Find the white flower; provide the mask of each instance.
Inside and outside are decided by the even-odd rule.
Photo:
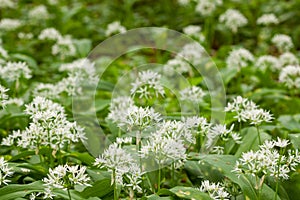
[[[173,163],[175,164],[175,168],[177,168],[181,167],[186,159],[186,150],[184,146],[184,144],[182,140],[177,138],[171,138],[173,137],[165,133],[165,132],[161,130],[156,131],[158,132],[153,132],[145,144],[142,145],[140,152],[140,154],[142,158],[150,158],[155,160],[159,166],[159,167],[163,167],[165,165],[169,165]]]
[[[203,58],[205,54],[205,49],[197,42],[193,42],[195,43],[190,43],[183,46],[182,50],[178,53],[176,57],[186,60],[188,62],[189,62],[194,65],[198,64],[201,60],[201,58]]]
[[[4,107],[5,106],[9,96],[5,93],[10,89],[7,89],[1,85],[0,86],[0,105]]]
[[[210,127],[210,128],[207,133],[207,140],[205,145],[208,150],[209,150],[214,147],[214,146],[217,142],[219,138],[220,139],[224,141],[227,141],[229,136],[233,133],[234,124],[228,129],[227,130],[226,125],[218,124],[215,125]]]
[[[43,29],[39,35],[38,38],[40,40],[51,40],[56,41],[62,38],[62,35],[61,34],[57,29],[53,28],[45,28],[47,29]]]
[[[46,178],[43,179],[44,185],[48,188],[56,188],[64,190],[74,188],[75,185],[91,186],[89,183],[90,179],[86,173],[85,175],[86,168],[85,166],[81,166],[77,165],[73,166],[70,166],[66,164],[67,165],[60,165],[56,167],[53,169],[49,169],[49,172]]]
[[[157,98],[159,95],[164,96],[165,93],[164,88],[161,82],[161,75],[158,73],[153,71],[147,70],[148,71],[143,71],[139,72],[135,82],[132,83],[131,94],[134,95],[139,94],[139,98],[143,98],[144,97],[147,99],[153,96],[150,94],[154,92],[154,93]]]
[[[271,39],[273,40],[271,40],[274,45],[282,52],[286,52],[290,50],[290,49],[294,47],[294,45],[290,36],[283,34],[277,34]]]
[[[280,54],[279,61],[279,62],[282,68],[289,65],[298,65],[299,63],[298,59],[293,53],[287,52],[285,54],[284,52],[281,56]]]
[[[272,14],[264,14],[260,17],[257,19],[256,23],[259,25],[266,25],[266,26],[268,25],[275,24],[275,25],[279,23],[279,21],[277,17],[276,18],[275,14],[271,13]]]
[[[264,56],[260,56],[257,60],[255,64],[255,66],[263,71],[265,71],[267,69],[271,69],[272,71],[276,71],[280,70],[281,66],[279,61],[280,60],[275,57],[270,55],[262,55]]]
[[[280,137],[277,137],[277,141],[274,142],[275,146],[282,148],[287,147],[285,146],[289,145],[289,140],[278,138]]]
[[[7,185],[10,181],[9,179],[8,181],[8,177],[11,177],[13,173],[12,168],[9,167],[7,161],[2,157],[0,157],[0,187],[3,184]]]
[[[279,82],[281,82],[289,88],[300,88],[300,66],[296,65],[296,66],[289,65],[289,66],[283,68],[280,73],[279,78]]]
[[[22,77],[26,79],[30,79],[31,77],[31,71],[28,66],[27,63],[23,62],[8,62],[2,68],[0,65],[0,74],[1,78],[10,82],[13,82],[20,79]]]
[[[130,106],[125,112],[123,118],[118,121],[117,120],[118,125],[120,128],[124,128],[129,131],[136,130],[143,130],[149,127],[153,126],[161,120],[161,117],[159,113],[155,112],[153,108],[149,107],[143,108],[144,107]]]
[[[228,68],[236,68],[239,70],[242,68],[249,66],[254,61],[254,57],[251,52],[246,49],[242,48],[237,49],[233,50],[232,50],[226,60],[226,64]]]
[[[16,7],[16,3],[11,0],[0,0],[0,8],[15,8]]]
[[[190,0],[177,0],[179,4],[183,6],[187,5],[192,1]]]
[[[241,27],[245,26],[248,22],[248,21],[245,17],[240,11],[233,9],[229,9],[219,17],[219,21],[225,25],[227,27],[234,33],[236,33],[239,27]]]
[[[7,31],[12,31],[18,28],[23,24],[20,20],[16,19],[5,18],[1,20],[0,23],[0,31],[1,29]]]
[[[124,116],[129,108],[135,105],[131,97],[124,96],[120,96],[120,97],[113,98],[110,105],[110,111],[107,118],[111,120],[115,123],[121,122],[123,120]]]
[[[132,137],[128,137],[122,138],[118,137],[116,138],[116,142],[118,145],[127,144],[131,144],[132,142]]]
[[[199,189],[202,192],[206,192],[212,199],[217,200],[229,200],[230,198],[230,194],[226,191],[225,187],[221,186],[220,183],[210,183],[209,180],[205,180],[201,182],[201,185]]]
[[[121,25],[119,21],[114,21],[116,22],[113,22],[109,24],[108,23],[107,29],[105,33],[106,36],[110,36],[110,35],[118,33],[124,33],[126,32],[126,28],[125,27]]]
[[[4,106],[14,104],[18,106],[22,106],[24,103],[23,99],[19,98],[11,98],[7,100],[3,103]]]
[[[46,6],[42,5],[38,5],[40,6],[37,6],[30,10],[28,14],[30,19],[39,20],[44,20],[49,18],[49,14],[47,10]]]
[[[216,154],[220,155],[224,154],[224,147],[220,146],[214,146],[212,150],[211,151],[212,153],[216,153]]]
[[[106,149],[102,155],[95,159],[94,165],[100,168],[107,168],[110,172],[115,172],[117,177],[115,181],[112,173],[112,180],[111,184],[113,184],[116,180],[116,183],[122,185],[123,183],[122,178],[121,178],[124,174],[129,172],[130,170],[130,166],[135,163],[135,162],[130,154],[125,150],[120,147],[117,143],[113,143]]]
[[[163,69],[165,77],[166,76],[172,76],[177,73],[181,74],[189,72],[191,69],[190,65],[185,61],[182,59],[178,57],[175,58],[170,60],[164,65]]]
[[[259,108],[258,109],[254,109],[250,110],[251,109],[244,110],[241,112],[241,116],[244,121],[250,121],[250,124],[256,125],[260,125],[263,122],[271,122],[273,118],[272,115],[273,114],[268,113],[270,112],[263,109]]]
[[[231,136],[235,143],[240,144],[242,143],[241,139],[242,139],[241,135],[237,133],[231,133]]]
[[[190,25],[188,26],[187,26],[183,28],[183,32],[188,35],[193,35],[200,34],[201,30],[201,27],[199,26],[194,25]]]
[[[193,102],[198,103],[203,101],[203,97],[205,96],[205,92],[199,87],[195,86],[190,86],[192,87],[188,87],[180,91],[180,99],[183,101],[189,101]]]
[[[74,56],[76,53],[76,49],[70,36],[65,36],[60,38],[59,38],[56,43],[52,46],[52,54],[55,55],[59,55],[63,58],[70,56]]]
[[[44,83],[39,83],[33,90],[33,95],[35,96],[39,96],[51,99],[53,99],[57,98],[59,94],[63,91],[63,89],[62,87],[58,87],[56,84]]]
[[[196,12],[197,12],[204,16],[208,16],[212,14],[215,10],[217,6],[222,5],[222,0],[198,0],[198,2],[196,6]]]

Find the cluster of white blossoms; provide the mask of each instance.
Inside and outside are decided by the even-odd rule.
[[[4,18],[0,21],[0,30],[8,31],[12,31],[16,29],[17,29],[23,25],[23,24],[20,20],[16,19]]]
[[[57,98],[61,93],[66,92],[70,96],[74,96],[82,94],[82,90],[83,86],[89,85],[89,86],[98,84],[98,78],[96,74],[95,67],[95,63],[87,59],[79,59],[70,63],[62,64],[58,70],[62,72],[67,72],[67,76],[58,82],[54,84],[50,84],[40,83],[33,91],[34,96],[41,96],[46,97],[52,99]]]
[[[19,32],[18,35],[19,40],[20,39],[29,40],[33,38],[35,36],[31,33]]]
[[[298,65],[299,63],[299,61],[297,57],[293,53],[289,52],[284,52],[286,53],[281,54],[279,58],[279,62],[282,68],[283,67],[290,65]]]
[[[256,23],[259,25],[265,25],[265,26],[273,24],[275,25],[279,23],[279,21],[275,14],[271,13],[269,14],[264,14],[260,17],[257,19]]]
[[[201,27],[196,25],[190,25],[183,28],[183,33],[184,33],[200,42],[204,42],[205,41],[205,37],[201,31]]]
[[[4,107],[7,101],[9,96],[7,95],[7,91],[10,90],[6,88],[1,85],[0,86],[0,106],[3,107]]]
[[[116,22],[113,22],[109,24],[108,25],[106,30],[105,33],[106,36],[110,36],[114,34],[120,33],[124,33],[126,32],[126,28],[124,26],[123,27],[119,21],[114,21]]]
[[[48,146],[54,150],[58,150],[64,148],[72,142],[78,142],[85,139],[85,134],[83,129],[75,123],[77,122],[71,122],[67,120],[64,108],[59,104],[46,99],[42,97],[35,97],[33,101],[30,104],[26,105],[25,113],[29,115],[32,121],[29,125],[25,130],[19,130],[15,131],[7,137],[3,139],[1,144],[6,146],[10,146],[15,144],[20,147],[30,149],[36,150],[38,151],[40,147],[44,146]]]
[[[1,41],[0,43],[0,64],[5,63],[5,61],[9,56],[7,51],[1,46]]]
[[[243,26],[247,25],[248,21],[246,17],[239,11],[234,9],[229,9],[219,17],[219,19],[220,23],[224,23],[224,25],[230,29],[233,33],[236,33],[239,27],[243,27]]]
[[[76,49],[73,43],[71,36],[67,35],[64,36],[58,39],[56,43],[52,46],[52,51],[51,51],[53,55],[60,55],[62,59],[63,58],[71,56],[74,56],[76,53]]]
[[[226,113],[227,112],[231,112],[235,113],[234,119],[235,117],[239,122],[243,121],[247,121],[254,125],[259,125],[264,122],[271,122],[273,118],[271,114],[267,111],[261,108],[249,99],[241,97],[242,96],[236,96],[238,97],[234,98],[232,103],[229,102],[225,108]]]
[[[45,20],[49,18],[50,16],[50,15],[47,10],[46,6],[42,5],[40,5],[35,7],[29,11],[28,15],[30,19],[39,20]]]
[[[253,63],[254,61],[254,57],[251,52],[246,49],[242,48],[238,48],[240,49],[236,49],[232,50],[226,60],[226,64],[228,68],[235,68],[239,70],[242,68],[246,67]]]
[[[217,200],[230,200],[230,194],[226,191],[225,187],[222,186],[219,182],[217,183],[212,183],[208,181],[210,180],[205,180],[201,182],[201,185],[199,189],[202,192],[206,192],[212,199]]]
[[[165,165],[169,165],[173,163],[175,168],[181,167],[186,159],[186,149],[184,145],[184,141],[183,139],[185,134],[184,127],[180,123],[172,122],[163,122],[161,128],[151,134],[147,141],[143,144],[141,148],[140,153],[141,158],[149,159],[150,158],[155,160],[159,168]],[[187,136],[190,137],[192,136]]]
[[[176,73],[180,74],[187,73],[191,71],[191,67],[190,67],[189,63],[188,63],[183,59],[179,57],[176,57],[176,58],[168,60],[168,61],[163,67],[163,71],[165,76],[171,76],[176,75]]]
[[[285,84],[288,88],[300,88],[300,66],[298,65],[291,65],[284,67],[281,71],[279,77],[279,82],[281,82]]]
[[[7,178],[11,176],[12,176],[14,172],[13,172],[12,168],[9,167],[7,161],[2,157],[0,157],[0,186],[4,184],[6,185],[11,181]]]
[[[39,35],[38,38],[40,40],[51,40],[56,41],[60,39],[61,37],[62,39],[62,35],[61,34],[57,29],[53,28],[45,28],[47,29],[43,29]]]
[[[216,9],[216,7],[222,5],[223,3],[223,1],[221,0],[197,0],[196,11],[197,12],[204,16],[208,16],[212,15],[212,14]]]
[[[137,93],[139,96],[139,98],[141,98],[145,97],[146,99],[150,98],[155,95],[157,98],[160,94],[160,96],[164,96],[165,94],[164,88],[161,82],[161,76],[159,73],[149,70],[145,71],[143,71],[139,72],[137,76],[135,81],[132,84],[131,82],[132,87],[130,92],[134,97]]]
[[[16,7],[16,3],[14,1],[10,0],[0,0],[0,8],[15,8]]]
[[[202,102],[203,102],[203,97],[204,97],[206,93],[202,90],[202,88],[195,86],[190,86],[192,87],[188,87],[180,91],[180,100],[185,101],[189,101],[197,103]]]
[[[233,139],[234,142],[240,145],[242,137],[241,138],[240,134],[233,132],[234,125],[231,126],[229,130],[228,128],[227,130],[226,125],[219,124],[215,124],[217,125],[210,125],[210,127],[207,132],[207,140],[205,144],[206,149],[214,153],[221,154],[225,153],[223,152],[224,148],[221,146],[217,146],[217,142],[220,140],[221,141],[228,141],[229,139]]]
[[[281,66],[278,58],[274,56],[268,55],[263,55],[258,58],[255,63],[255,67],[256,67],[261,70],[264,71],[267,69],[269,69],[274,72],[279,71],[281,68]]]
[[[271,39],[273,40],[271,40],[273,44],[277,47],[279,51],[283,52],[287,52],[288,51],[292,48],[294,47],[294,45],[290,36],[283,34],[277,34]]]
[[[197,42],[193,42],[195,43],[191,43],[184,45],[182,49],[177,55],[178,58],[184,59],[188,62],[194,65],[196,65],[201,61],[201,57],[202,59],[206,53],[205,49]]]
[[[126,187],[130,187],[134,190],[140,192],[141,192],[142,188],[138,185],[141,183],[141,178],[143,174],[138,164],[133,158],[129,152],[128,152],[124,149],[119,144],[115,143],[113,143],[106,149],[102,155],[95,159],[94,165],[100,168],[105,168],[109,171],[112,172],[111,175],[112,176],[111,183],[115,183],[122,186]],[[129,183],[128,183],[122,179],[126,176],[129,180]]]
[[[9,82],[13,82],[18,80],[21,78],[30,79],[31,77],[31,71],[28,66],[27,63],[23,62],[8,62],[1,66],[0,64],[0,76],[3,80],[7,80]]]
[[[233,172],[235,172],[239,175],[244,174],[248,174],[254,176],[260,176],[264,175],[273,177],[277,179],[285,179],[285,180],[289,178],[289,173],[296,170],[296,166],[300,163],[300,155],[298,150],[292,151],[289,150],[286,155],[283,155],[281,150],[286,147],[289,143],[289,141],[284,139],[277,138],[277,140],[265,141],[264,145],[261,145],[258,151],[249,150],[249,152],[243,153],[241,158],[237,161]]]
[[[88,186],[92,186],[88,183],[90,182],[90,178],[86,173],[86,167],[77,165],[71,166],[67,164],[63,165],[59,165],[53,169],[49,169],[49,172],[46,178],[43,179],[44,184],[46,187],[46,189],[44,193],[44,198],[46,197],[51,198],[55,196],[51,191],[56,188],[64,190],[73,189],[75,185]],[[38,193],[37,196],[39,196]]]

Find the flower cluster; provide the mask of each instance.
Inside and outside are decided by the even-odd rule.
[[[294,45],[290,36],[283,34],[277,34],[272,38],[272,42],[281,52],[285,52],[288,51],[292,48],[293,48]]]
[[[168,62],[164,65],[163,69],[165,77],[166,76],[172,76],[176,74],[177,73],[181,74],[186,73],[188,73],[191,69],[190,65],[184,60],[178,57],[176,57],[176,58],[168,60]]]
[[[281,82],[285,84],[288,88],[300,88],[300,66],[296,65],[296,66],[289,65],[289,66],[283,68],[280,73],[279,78],[279,82]]]
[[[157,98],[159,95],[164,96],[165,93],[164,88],[161,82],[161,75],[158,73],[153,71],[147,70],[148,71],[143,71],[139,72],[135,82],[132,83],[131,94],[134,95],[139,94],[139,98],[141,98],[145,97],[146,99],[151,98],[153,94],[150,93],[154,93]]]
[[[277,140],[265,141],[264,145],[261,145],[259,150],[257,151],[250,150],[249,152],[243,153],[241,158],[236,163],[236,165],[233,171],[240,175],[243,174],[247,174],[260,177],[264,175],[270,176],[279,179],[289,179],[289,173],[296,170],[296,166],[300,163],[300,154],[296,151],[288,151],[287,155],[283,155],[284,149],[289,143],[288,140],[277,138]],[[279,147],[280,151],[277,151]]]
[[[42,97],[36,97],[30,104],[26,105],[25,113],[29,115],[32,121],[26,129],[21,131],[15,131],[10,135],[2,140],[2,145],[10,146],[14,144],[23,148],[34,149],[38,150],[42,146],[48,146],[55,150],[61,149],[72,142],[78,142],[85,139],[85,134],[82,128],[75,123],[77,122],[69,122],[66,117],[64,109],[61,105],[53,102]]]
[[[271,13],[272,14],[265,14],[258,18],[256,22],[259,25],[265,25],[265,26],[273,24],[275,25],[279,23],[279,21],[275,14]]]
[[[16,19],[5,18],[1,20],[0,23],[0,30],[8,31],[12,31],[17,29],[23,25],[22,21],[21,21],[17,19]]]
[[[203,101],[203,97],[205,96],[205,92],[199,87],[195,86],[190,86],[192,87],[188,87],[180,91],[180,99],[184,101],[189,101],[198,103]]]
[[[259,69],[263,71],[267,70],[265,69],[270,69],[270,70],[275,72],[276,71],[280,70],[281,68],[280,62],[279,62],[278,58],[275,57],[270,55],[262,55],[264,56],[260,56],[255,63],[255,66]]]
[[[208,16],[212,14],[215,11],[216,7],[222,5],[223,1],[221,0],[199,0],[196,7],[196,12],[197,12],[204,16]]]
[[[254,57],[251,52],[246,49],[242,48],[237,49],[233,50],[232,50],[226,60],[227,67],[232,68],[236,68],[239,70],[242,68],[249,66],[254,61]]]
[[[202,192],[206,192],[212,199],[217,200],[229,200],[230,198],[230,194],[226,191],[225,187],[221,186],[221,184],[219,183],[212,183],[207,180],[203,180],[199,189]]]
[[[9,167],[7,161],[5,161],[3,157],[0,157],[0,187],[3,184],[7,185],[10,181],[9,179],[8,181],[8,177],[13,176],[11,175],[15,172],[13,172],[12,168]]]
[[[118,33],[124,33],[126,32],[126,28],[125,27],[121,25],[119,21],[114,21],[116,22],[113,22],[109,24],[108,23],[107,29],[105,33],[106,36],[110,36],[110,35]]]
[[[245,121],[249,121],[251,125],[252,124],[255,125],[259,125],[263,122],[271,122],[273,118],[269,111],[262,109],[252,101],[247,99],[240,96],[236,96],[238,97],[234,98],[232,103],[229,102],[225,108],[226,113],[227,112],[234,112],[235,114],[234,118],[235,118],[239,121],[237,122]]]
[[[20,79],[21,78],[30,79],[31,77],[31,71],[28,66],[27,63],[23,62],[7,62],[4,66],[0,66],[0,76],[3,80],[7,80],[9,82],[14,82]]]
[[[234,33],[236,33],[239,27],[241,27],[245,26],[248,22],[247,18],[239,11],[234,9],[229,9],[219,17],[219,21],[225,25],[227,27]]]

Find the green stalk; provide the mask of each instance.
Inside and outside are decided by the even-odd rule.
[[[67,188],[69,200],[72,200],[70,192],[69,188],[68,190]]]
[[[263,144],[261,142],[261,138],[259,128],[256,124],[256,127],[258,135],[259,145]]]
[[[159,163],[159,167],[158,171],[159,169],[158,174],[158,179],[157,188],[157,192],[160,191],[161,177],[161,167]]]
[[[114,168],[113,172],[113,176],[114,184],[113,182],[114,186],[114,200],[118,200],[117,188],[116,179],[116,172]]]

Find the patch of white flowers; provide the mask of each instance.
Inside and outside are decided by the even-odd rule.
[[[0,157],[0,186],[4,184],[5,185],[6,185],[11,181],[7,178],[12,176],[14,172],[13,172],[12,168],[9,167],[7,161],[2,157]]]
[[[193,38],[194,38],[200,42],[204,42],[205,38],[203,34],[201,32],[201,27],[196,25],[190,25],[183,28],[183,33],[184,33]]]
[[[0,30],[8,31],[12,31],[16,29],[17,29],[23,25],[23,24],[20,20],[16,19],[4,18],[0,21]]]
[[[290,36],[283,34],[277,34],[271,39],[273,40],[271,40],[274,45],[278,48],[280,52],[286,52],[293,48],[294,46],[294,45]]]
[[[47,7],[43,5],[38,5],[40,6],[37,6],[30,10],[28,14],[29,18],[35,20],[45,20],[49,18],[50,16],[50,15],[47,10]]]
[[[14,1],[10,0],[0,0],[0,8],[15,8],[16,7],[16,3]]]
[[[279,23],[279,21],[275,14],[271,13],[269,14],[264,14],[260,17],[257,19],[256,23],[259,25],[263,25],[267,26],[273,24],[275,25]]]
[[[238,28],[242,27],[246,25],[247,25],[248,21],[246,17],[239,11],[234,9],[229,9],[219,17],[219,18],[220,23],[222,23],[234,33],[236,33],[238,30]]]
[[[105,35],[108,36],[119,33],[124,33],[126,32],[126,28],[124,26],[123,27],[119,21],[114,21],[116,22],[113,22],[109,24],[108,24],[107,28],[105,32]]]
[[[190,65],[184,60],[178,57],[176,57],[176,58],[168,60],[168,62],[164,65],[163,70],[165,76],[172,76],[176,74],[177,73],[181,74],[186,73],[188,73],[191,69]]]
[[[289,143],[289,141],[284,139],[277,138],[277,140],[265,141],[264,145],[261,145],[258,151],[251,150],[245,153],[243,153],[241,158],[236,163],[235,167],[233,171],[239,175],[244,174],[255,176],[260,176],[265,175],[273,177],[277,179],[283,179],[287,180],[289,177],[289,173],[296,170],[296,166],[300,163],[300,155],[298,150],[294,151],[288,151],[286,155],[282,153],[282,149],[286,147]]]
[[[251,125],[252,124],[255,125],[259,125],[264,122],[271,122],[273,118],[269,111],[262,109],[252,101],[246,98],[240,97],[242,96],[236,96],[238,97],[234,98],[232,103],[229,102],[225,108],[226,113],[227,112],[231,112],[235,113],[234,119],[235,118],[239,121],[237,122],[245,121],[249,121]]]
[[[226,63],[227,67],[232,68],[236,68],[239,70],[242,68],[246,67],[253,63],[254,61],[254,57],[252,53],[246,49],[242,48],[238,48],[240,49],[236,49],[232,50],[226,60]]]
[[[196,12],[197,12],[204,16],[208,16],[212,15],[212,14],[216,9],[216,7],[222,5],[223,3],[223,1],[221,0],[198,0],[196,7]]]
[[[225,187],[224,187],[219,183],[213,183],[208,180],[203,180],[199,189],[202,192],[206,192],[212,199],[217,200],[229,200],[231,195],[227,192]]]
[[[279,82],[285,83],[283,84],[289,88],[300,88],[300,66],[298,65],[291,65],[284,67],[281,71],[279,77]]]
[[[270,70],[275,72],[276,71],[280,70],[281,68],[281,66],[278,58],[275,57],[270,55],[262,55],[264,56],[260,56],[255,63],[255,66],[259,69],[263,71],[267,70],[265,69],[270,69]]]
[[[190,86],[192,87],[188,87],[180,91],[180,99],[184,101],[189,101],[198,103],[203,101],[203,97],[205,96],[205,92],[199,87],[195,86]]]
[[[32,149],[37,151],[42,146],[48,146],[55,150],[63,149],[67,145],[71,144],[71,142],[78,142],[85,139],[85,134],[83,129],[75,123],[77,122],[71,122],[67,120],[64,108],[59,104],[41,97],[35,97],[33,101],[30,104],[26,105],[25,113],[29,115],[32,121],[29,125],[25,130],[19,130],[15,131],[7,137],[3,139],[1,144],[6,146],[10,146],[14,144],[18,146],[23,148]]]
[[[39,35],[38,38],[40,40],[51,40],[56,41],[60,39],[61,37],[62,39],[62,35],[61,34],[57,29],[53,28],[45,28],[47,29],[43,29]]]
[[[9,82],[14,82],[20,79],[21,78],[30,79],[31,77],[31,71],[28,66],[27,63],[23,62],[7,62],[4,66],[0,66],[0,77],[3,79],[8,81]]]
[[[139,72],[137,77],[135,81],[130,85],[132,85],[131,92],[132,95],[139,95],[139,98],[143,98],[144,97],[147,99],[152,97],[154,92],[154,94],[157,98],[160,94],[160,96],[164,96],[165,94],[164,88],[161,82],[161,76],[159,73],[149,70],[145,71],[143,71]]]

